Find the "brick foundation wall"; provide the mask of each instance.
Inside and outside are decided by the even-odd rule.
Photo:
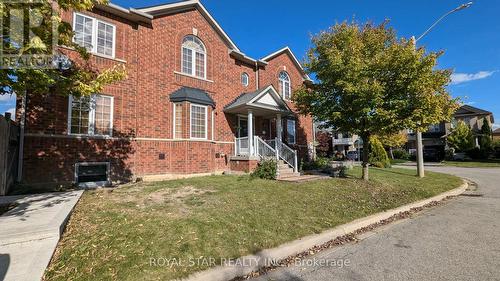
[[[231,159],[230,162],[230,169],[233,171],[239,171],[248,173],[252,172],[256,169],[258,164],[258,160],[241,160]]]

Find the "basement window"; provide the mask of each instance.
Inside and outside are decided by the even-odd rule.
[[[109,178],[110,165],[109,162],[87,162],[83,163],[75,163],[75,181],[79,187],[84,187],[89,188],[103,186],[108,186],[112,183]]]

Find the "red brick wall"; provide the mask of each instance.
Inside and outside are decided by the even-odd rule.
[[[249,173],[254,171],[257,168],[258,164],[258,160],[234,160],[234,159],[230,161],[230,167],[232,171],[237,171]]]
[[[130,178],[134,176],[175,173],[187,174],[219,171],[229,169],[229,158],[233,153],[237,116],[223,113],[223,108],[242,93],[256,91],[256,73],[252,65],[242,63],[229,56],[229,48],[218,34],[198,11],[193,10],[154,19],[151,26],[139,25],[99,11],[83,13],[99,18],[116,26],[116,60],[94,56],[90,61],[99,69],[105,69],[117,64],[124,64],[127,69],[127,79],[106,87],[102,94],[114,96],[113,138],[106,139],[67,136],[68,98],[49,94],[44,97],[29,97],[24,164],[25,182],[38,182],[73,181],[74,163],[88,161],[111,161],[113,180]],[[206,91],[216,103],[215,108],[208,107],[208,132],[206,141],[189,140],[189,103],[183,103],[183,134],[180,140],[173,140],[173,104],[169,99],[170,94],[183,86],[193,87]],[[181,71],[181,42],[184,36],[195,33],[204,42],[207,53],[207,80],[202,80],[175,73]],[[279,71],[285,66],[292,80],[292,88],[297,89],[303,82],[300,72],[287,55],[280,55],[270,61],[268,66],[260,70],[260,87],[271,83],[277,88]],[[312,123],[309,117],[298,117],[297,148],[303,150],[312,139]],[[241,83],[241,75],[245,71],[250,77],[249,85],[245,88]],[[73,13],[63,13],[63,19],[72,23]],[[261,122],[256,122],[256,131],[259,135],[263,129]],[[212,110],[214,114],[214,131],[212,140]],[[70,56],[72,51],[64,49]]]
[[[279,94],[279,83],[278,76],[281,71],[286,71],[291,79],[291,83],[292,93],[297,90],[303,85],[304,81],[303,75],[294,63],[292,58],[285,52],[269,60],[267,65],[264,71],[261,70],[259,74],[262,87],[269,84],[273,85]],[[296,123],[296,145],[290,145],[299,151],[300,156],[304,159],[308,157],[308,144],[313,143],[313,122],[311,117],[297,114],[295,115]],[[294,103],[290,101],[286,101],[289,107],[294,111],[296,111]],[[286,123],[284,123],[283,130],[286,131]]]

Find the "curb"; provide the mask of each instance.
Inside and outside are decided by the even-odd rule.
[[[231,260],[231,264],[208,269],[194,274],[186,278],[177,280],[188,281],[205,281],[209,280],[214,281],[230,280],[242,276],[246,275],[258,270],[263,267],[268,266],[272,263],[303,252],[315,246],[321,245],[336,238],[353,232],[360,229],[389,218],[396,214],[407,211],[414,208],[421,207],[435,201],[440,201],[448,197],[459,195],[466,191],[469,185],[467,181],[463,179],[463,184],[457,188],[440,194],[433,197],[412,203],[393,209],[371,215],[336,227],[321,233],[308,236],[292,241],[271,249],[266,249],[261,251],[254,255],[250,255],[239,258],[236,260]]]

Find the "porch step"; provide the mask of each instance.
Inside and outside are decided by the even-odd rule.
[[[300,173],[296,173],[292,171],[293,172],[289,172],[283,173],[278,174],[277,179],[279,180],[288,179],[286,178],[291,178],[300,177],[301,175]]]
[[[278,170],[278,174],[285,174],[294,173],[294,169],[289,167],[287,168],[279,168]]]
[[[278,170],[285,169],[287,169],[291,167],[287,164],[278,164]]]

